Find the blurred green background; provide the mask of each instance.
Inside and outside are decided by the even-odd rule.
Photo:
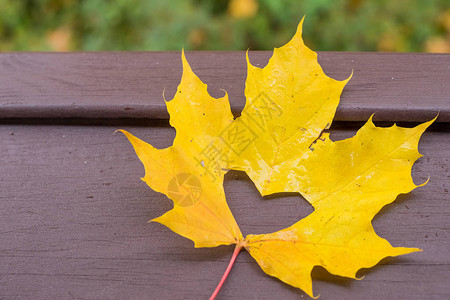
[[[294,33],[298,23],[305,13],[304,36],[307,45],[318,51],[363,51],[450,52],[450,0],[444,0],[278,0],[171,0],[167,1],[125,0],[106,1],[102,0],[0,0],[0,51],[62,51],[139,50],[143,51],[166,50],[179,50],[183,47],[188,50],[268,50],[286,43]]]

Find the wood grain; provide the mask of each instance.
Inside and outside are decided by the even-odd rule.
[[[95,118],[167,119],[168,116],[162,96],[164,89],[167,100],[171,99],[181,78],[181,60],[179,52],[138,52],[110,53],[0,53],[0,118],[88,118],[95,122]],[[335,120],[340,121],[365,121],[373,112],[377,121],[402,121],[415,122],[429,120],[439,112],[438,122],[450,122],[450,54],[360,53],[320,52],[319,61],[328,75],[341,80],[347,78],[353,70],[353,77],[345,89]],[[203,81],[209,85],[209,91],[215,98],[223,95],[222,89],[229,93],[233,114],[238,115],[244,104],[244,84],[246,76],[245,52],[188,52],[187,57],[194,70]],[[250,52],[250,59],[254,65],[265,66],[272,52]]]
[[[206,299],[214,289],[228,262],[234,247],[221,247],[209,249],[195,249],[190,241],[179,236],[159,224],[146,222],[171,208],[170,201],[163,195],[150,190],[139,178],[143,176],[144,170],[126,139],[120,134],[113,135],[116,127],[100,126],[43,126],[1,125],[0,130],[0,280],[0,299]],[[380,213],[373,222],[377,233],[386,238],[395,246],[421,247],[425,251],[397,258],[384,260],[375,268],[359,273],[366,276],[361,282],[332,276],[322,269],[313,271],[315,295],[320,293],[322,299],[450,299],[450,245],[449,164],[448,132],[436,130],[425,132],[419,150],[425,155],[413,167],[413,177],[418,184],[431,177],[427,185],[399,198]],[[244,173],[231,172],[226,176],[225,189],[228,201],[244,234],[269,232],[286,227],[312,212],[311,206],[298,196],[290,195],[275,199],[263,199]],[[233,270],[220,295],[219,299],[308,299],[302,292],[264,274],[247,253],[241,253]],[[172,128],[154,126],[124,128],[159,148],[171,145],[175,132]],[[342,128],[333,131],[333,138],[349,137],[354,133],[354,128]],[[111,83],[119,78],[103,78]],[[136,61],[136,68],[145,68]]]
[[[151,190],[140,179],[144,172],[131,147],[122,135],[113,133],[119,125],[159,148],[170,146],[176,131],[169,127],[162,92],[170,99],[175,92],[181,76],[180,52],[156,52],[152,53],[0,53],[0,60],[0,188],[0,299],[201,299],[210,296],[227,264],[234,247],[195,249],[192,242],[177,235],[161,225],[146,222],[172,208],[166,197]],[[357,281],[332,276],[320,268],[313,270],[314,292],[324,299],[450,299],[450,221],[449,190],[450,54],[337,53],[319,53],[319,60],[327,74],[338,79],[344,79],[354,70],[353,78],[345,89],[335,120],[331,135],[338,140],[354,134],[358,122],[364,121],[374,112],[376,121],[418,122],[431,119],[440,111],[438,123],[425,133],[419,149],[425,155],[413,167],[413,177],[418,184],[430,177],[429,183],[407,195],[400,195],[394,203],[385,208],[373,221],[376,231],[396,246],[421,247],[424,252],[383,260],[376,268],[360,271],[366,279]],[[226,175],[225,190],[229,204],[244,234],[272,232],[287,227],[312,212],[312,207],[300,197],[292,194],[263,199],[245,173],[231,172]],[[225,89],[229,94],[233,113],[238,115],[245,101],[243,92],[246,73],[245,52],[197,52],[186,54],[194,70],[209,87],[210,94],[220,97]],[[302,292],[264,274],[248,253],[241,253],[231,274],[220,293],[220,299],[289,299],[308,298]],[[271,52],[250,52],[251,62],[264,66]]]

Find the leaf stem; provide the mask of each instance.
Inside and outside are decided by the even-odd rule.
[[[240,243],[238,244],[237,244],[235,248],[232,256],[227,268],[224,273],[219,283],[213,293],[209,299],[210,300],[214,300],[217,295],[231,270],[234,263],[238,255],[242,248],[242,244]]]

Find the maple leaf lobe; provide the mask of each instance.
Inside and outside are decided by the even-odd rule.
[[[251,64],[247,53],[247,64],[248,72],[245,89],[245,93],[247,101],[242,113],[236,121],[246,125],[254,131],[246,130],[247,138],[255,137],[250,145],[233,158],[231,168],[244,171],[248,174],[262,195],[283,192],[299,192],[295,190],[296,178],[290,179],[290,170],[296,159],[303,153],[308,151],[310,146],[332,122],[343,88],[351,77],[342,81],[335,80],[326,75],[317,61],[317,54],[311,50],[305,45],[301,36],[303,23],[302,19],[293,38],[286,45],[274,49],[273,55],[265,67],[260,68]]]
[[[207,91],[207,87],[193,72],[187,61],[183,51],[182,55],[183,67],[183,73],[181,81],[173,100],[166,102],[170,117],[170,123],[176,130],[176,135],[172,146],[164,149],[157,149],[127,132],[122,130],[133,146],[145,169],[144,181],[154,190],[164,194],[174,201],[174,208],[161,216],[152,220],[161,223],[177,233],[192,240],[196,247],[213,247],[224,244],[233,244],[242,239],[242,234],[226,202],[223,187],[223,177],[225,173],[215,159],[203,153],[208,146],[223,149],[223,145],[218,136],[221,131],[232,122],[232,116],[227,96],[217,99],[210,96]],[[215,167],[205,172],[205,165]]]

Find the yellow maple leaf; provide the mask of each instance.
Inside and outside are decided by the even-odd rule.
[[[322,266],[332,274],[354,278],[359,269],[373,266],[385,257],[405,254],[421,250],[416,248],[393,247],[375,233],[371,221],[382,207],[394,201],[399,194],[408,192],[417,187],[411,179],[411,167],[420,156],[417,150],[420,137],[433,120],[412,128],[391,127],[387,128],[376,127],[370,118],[354,137],[334,143],[324,131],[330,126],[343,89],[348,80],[338,81],[326,76],[317,61],[317,55],[305,46],[302,40],[302,20],[293,39],[282,47],[276,49],[267,66],[261,69],[251,65],[247,56],[248,74],[245,91],[247,103],[240,117],[234,120],[231,114],[227,96],[217,99],[210,97],[205,84],[193,73],[182,52],[183,75],[174,99],[166,103],[170,116],[170,123],[177,131],[173,145],[165,149],[157,149],[124,131],[145,167],[144,181],[154,190],[166,194],[174,203],[174,209],[153,220],[165,225],[175,232],[193,241],[196,247],[211,247],[222,245],[237,244],[232,259],[212,298],[216,296],[240,250],[244,248],[251,254],[266,273],[303,290],[313,298],[311,272],[314,266]],[[315,212],[289,227],[274,233],[248,236],[244,239],[225,199],[223,188],[224,175],[229,168],[246,171],[262,195],[283,192],[298,192],[313,205]]]

